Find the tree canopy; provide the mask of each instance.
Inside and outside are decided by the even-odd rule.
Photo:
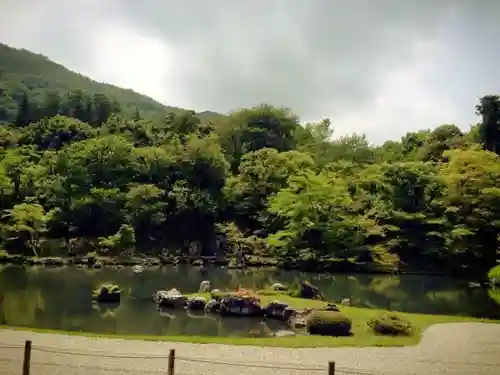
[[[264,104],[205,121],[192,111],[170,110],[138,94],[110,86],[104,90],[88,79],[70,72],[38,55],[22,60],[14,53],[31,54],[0,45],[1,88],[0,111],[0,208],[2,212],[0,227],[2,246],[9,251],[31,255],[44,255],[40,244],[50,239],[63,239],[70,243],[85,238],[98,251],[114,255],[127,251],[184,253],[196,241],[205,255],[223,251],[229,254],[241,248],[258,256],[319,262],[334,259],[350,262],[369,262],[394,269],[404,267],[484,274],[499,261],[500,215],[499,96],[487,95],[479,100],[476,110],[482,121],[466,132],[451,123],[409,134],[375,147],[360,133],[337,138],[329,119],[303,125],[291,110]],[[32,66],[45,65],[46,76],[34,78]],[[230,244],[217,251],[221,239]],[[58,250],[61,255],[68,251],[66,247]]]

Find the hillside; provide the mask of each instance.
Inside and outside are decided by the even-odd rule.
[[[24,49],[16,49],[0,43],[0,121],[11,121],[15,118],[18,105],[21,101],[24,92],[28,93],[31,100],[40,103],[46,98],[49,92],[57,92],[61,98],[75,90],[82,90],[91,95],[98,93],[102,93],[112,100],[116,100],[126,112],[133,113],[137,108],[144,117],[155,117],[167,112],[183,112],[181,108],[166,106],[149,97],[129,89],[125,89],[108,84],[95,81],[90,78],[72,71],[42,55],[34,53]],[[200,119],[206,120],[220,115],[213,112],[205,111],[199,114]]]

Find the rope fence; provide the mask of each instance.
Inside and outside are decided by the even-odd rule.
[[[162,355],[132,355],[110,354],[95,352],[79,352],[48,348],[44,348],[33,346],[31,340],[27,340],[24,346],[4,345],[0,345],[0,349],[24,349],[21,371],[21,375],[38,375],[32,371],[32,352],[48,353],[62,355],[90,357],[99,358],[122,359],[155,360],[167,360],[167,365],[165,370],[157,370],[149,369],[147,373],[156,373],[170,375],[204,375],[199,372],[185,372],[176,370],[176,364],[181,363],[194,363],[221,366],[227,366],[235,370],[239,368],[278,370],[284,370],[290,373],[317,374],[339,375],[340,374],[363,375],[374,375],[374,374],[345,367],[337,367],[335,361],[330,361],[324,366],[304,366],[281,363],[232,362],[221,360],[216,360],[201,358],[177,356],[175,349],[170,349],[168,356]],[[124,368],[117,369],[109,368],[109,370],[114,370],[120,373],[132,373],[143,372],[138,370],[122,369]],[[78,368],[84,367],[90,370],[103,370],[103,367],[95,365],[78,365]],[[59,366],[60,364],[52,362],[36,362],[36,366]],[[72,367],[71,363],[65,366]]]

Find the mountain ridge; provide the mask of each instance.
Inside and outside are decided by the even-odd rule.
[[[38,103],[42,102],[49,92],[57,92],[60,96],[64,96],[75,90],[81,90],[89,94],[101,93],[118,102],[127,113],[134,113],[137,108],[145,117],[156,117],[170,112],[181,113],[190,109],[166,105],[154,99],[131,88],[125,88],[106,82],[99,81],[76,71],[72,70],[43,54],[34,52],[24,48],[16,48],[0,42],[0,121],[12,121],[15,117],[18,105],[21,101],[23,93],[28,93],[31,99]],[[203,120],[207,120],[225,115],[209,110],[197,112],[198,117]]]

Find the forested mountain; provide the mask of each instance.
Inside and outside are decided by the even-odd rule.
[[[463,275],[483,275],[499,260],[500,210],[500,96],[483,96],[474,108],[483,119],[467,133],[450,124],[405,135],[401,140],[388,142],[378,147],[371,146],[363,135],[356,134],[335,139],[329,120],[303,125],[291,111],[266,105],[240,110],[203,124],[194,112],[169,113],[164,116],[146,116],[140,113],[127,114],[123,107],[138,108],[145,99],[134,94],[116,103],[104,96],[86,96],[90,82],[81,76],[82,88],[73,86],[64,101],[57,95],[36,100],[37,90],[21,92],[16,112],[10,115],[10,122],[0,126],[0,198],[2,247],[10,252],[42,256],[92,251],[111,256],[134,252],[150,254],[187,252],[191,243],[200,243],[204,254],[214,253],[216,240],[220,240],[223,252],[229,256],[242,250],[256,257],[271,257],[284,265],[307,265],[312,268],[338,261],[371,264],[393,270],[404,268],[441,270]],[[4,66],[3,76],[13,74],[23,83],[33,74],[10,73]],[[58,77],[43,76],[48,85],[57,85]],[[58,248],[46,245],[59,240],[67,245]],[[6,113],[13,108],[0,107]]]
[[[181,113],[183,109],[165,106],[151,98],[128,89],[124,89],[108,84],[97,82],[80,74],[73,72],[41,55],[22,49],[16,49],[0,43],[0,121],[11,121],[15,119],[18,104],[22,102],[24,93],[28,93],[34,107],[38,106],[49,98],[53,98],[56,94],[62,101],[72,92],[80,90],[90,97],[101,94],[108,98],[111,102],[118,101],[125,114],[132,115],[138,110],[143,117],[152,117],[163,116],[167,112]],[[199,116],[205,120],[219,115],[215,113],[206,111]]]

